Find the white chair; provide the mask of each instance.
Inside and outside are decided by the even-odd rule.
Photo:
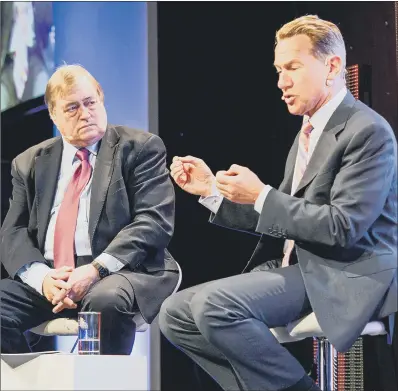
[[[324,391],[334,391],[334,384],[333,380],[334,366],[335,361],[334,358],[337,352],[333,346],[329,342],[325,336],[318,322],[314,313],[308,315],[283,327],[278,327],[270,330],[280,343],[285,343],[296,342],[311,337],[316,339],[318,344],[317,366],[318,368],[318,379],[319,387]],[[373,336],[386,334],[386,331],[384,323],[380,321],[374,321],[367,324],[361,334],[362,336],[369,335]]]
[[[39,325],[30,329],[30,332],[43,336],[78,336],[78,323],[77,318],[57,318],[57,319],[46,321]],[[142,314],[137,314],[134,318],[136,325],[136,332],[144,332],[148,329],[149,325],[145,321],[141,315]],[[182,271],[180,265],[176,262],[178,268],[179,274],[179,278],[176,286],[172,294],[174,294],[179,288],[181,284],[182,278]],[[77,343],[77,339],[71,351],[73,353]]]

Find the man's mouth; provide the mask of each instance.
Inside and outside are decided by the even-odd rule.
[[[295,96],[293,95],[287,94],[282,96],[282,100],[283,100],[289,105],[293,104],[294,100],[295,100]]]

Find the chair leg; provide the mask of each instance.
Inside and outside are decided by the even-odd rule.
[[[72,348],[70,353],[73,353],[77,345],[79,337],[78,339],[78,336]]]
[[[322,337],[315,337],[316,342],[317,346],[317,354],[316,358],[317,372],[318,385],[321,390],[324,391],[328,391],[327,386],[326,362],[326,339]]]
[[[329,391],[336,391],[337,389],[337,371],[336,364],[337,356],[337,352],[333,345],[327,340],[325,341],[326,345],[327,354],[326,359],[326,370],[327,386],[326,390]]]

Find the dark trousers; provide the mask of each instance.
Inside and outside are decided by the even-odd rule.
[[[307,314],[312,311],[305,289],[303,280],[298,265],[240,275],[206,283],[181,291],[170,297],[164,302],[159,315],[159,324],[162,332],[168,340],[184,352],[217,381],[224,390],[281,390],[302,391],[316,388],[299,363],[276,339],[271,332],[270,328],[282,326]]]
[[[20,281],[9,278],[0,281],[1,344],[1,353],[24,353],[29,352],[30,348],[23,333],[27,330],[40,324],[45,321],[62,317],[76,317],[78,311],[90,311],[101,312],[101,354],[118,355],[130,355],[134,343],[136,326],[133,317],[139,311],[135,301],[133,288],[126,278],[121,275],[113,274],[94,284],[75,310],[64,310],[57,314],[52,313],[53,305],[42,295],[28,285]]]

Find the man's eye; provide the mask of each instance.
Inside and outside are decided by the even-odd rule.
[[[67,112],[71,113],[72,112],[76,111],[77,110],[77,106],[73,105],[75,106],[69,106],[67,110]]]

